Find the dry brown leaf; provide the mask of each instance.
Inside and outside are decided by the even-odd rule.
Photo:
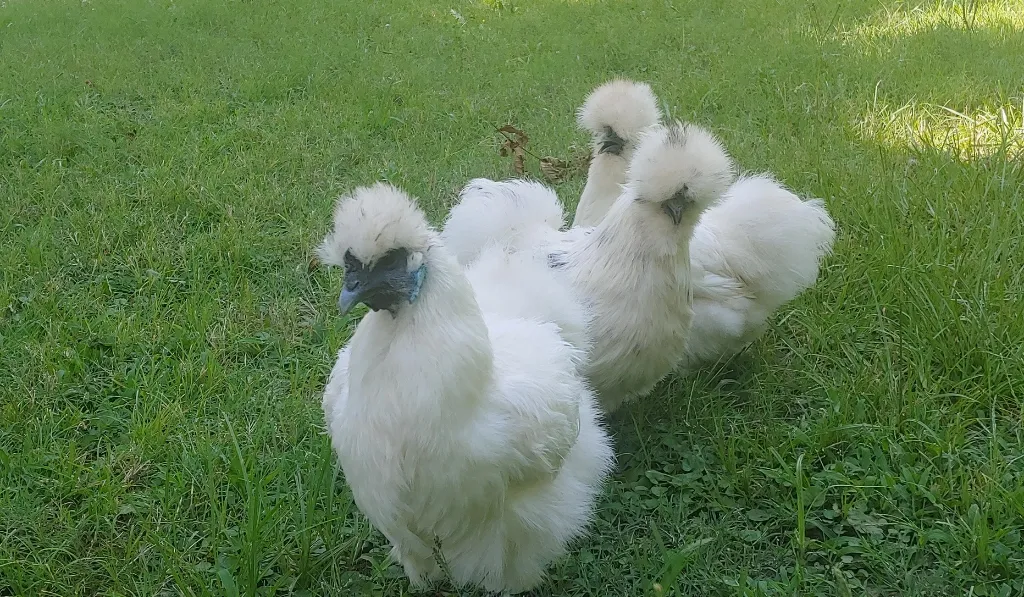
[[[510,124],[497,129],[504,138],[499,150],[499,154],[503,157],[512,156],[513,160],[513,168],[517,175],[523,175],[525,172],[525,158],[526,154],[525,147],[529,140],[529,138],[524,132]]]
[[[545,178],[552,183],[559,183],[578,176],[586,176],[592,156],[590,148],[586,148],[581,151],[574,148],[573,155],[566,160],[550,156],[545,157],[540,159],[540,168]]]
[[[529,137],[521,130],[510,124],[507,124],[497,130],[502,133],[507,133],[513,135],[517,143],[525,146],[529,142]]]
[[[517,175],[521,176],[525,174],[526,170],[525,162],[527,154],[538,160],[541,171],[546,180],[552,183],[559,183],[576,176],[586,174],[591,160],[591,150],[588,146],[581,150],[575,146],[571,147],[572,157],[565,159],[549,156],[541,158],[527,149],[529,138],[527,134],[513,125],[508,124],[496,129],[503,138],[499,148],[499,154],[503,157],[511,157],[513,169]]]
[[[552,183],[558,183],[564,181],[569,174],[570,168],[570,164],[563,160],[550,156],[540,158],[540,169],[546,179]]]
[[[521,147],[515,147],[515,154],[513,160],[513,167],[517,175],[523,175],[525,172],[525,155]]]

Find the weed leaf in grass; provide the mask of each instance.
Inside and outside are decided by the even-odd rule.
[[[499,154],[503,157],[512,156],[513,169],[517,175],[523,175],[525,172],[525,158],[526,152],[525,148],[530,138],[521,130],[510,124],[498,128],[498,132],[502,134],[504,138],[499,150]]]
[[[552,183],[559,183],[566,179],[570,173],[570,164],[563,160],[548,156],[540,159],[540,168],[546,180]]]

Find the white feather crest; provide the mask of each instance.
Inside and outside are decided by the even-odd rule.
[[[414,252],[424,252],[431,241],[432,232],[425,216],[407,193],[387,183],[380,182],[370,186],[358,187],[349,195],[343,195],[337,200],[334,213],[334,228],[325,237],[316,252],[323,263],[342,266],[345,254],[348,250],[363,263],[371,263],[392,249],[404,248]]]
[[[626,139],[634,138],[646,127],[656,124],[660,118],[660,112],[655,95],[648,84],[622,79],[615,79],[599,86],[589,95],[577,112],[577,120],[580,127],[595,135],[603,133],[606,127],[610,128],[619,136]]]
[[[725,191],[734,178],[733,163],[720,141],[708,130],[698,125],[678,122],[665,125],[658,125],[647,130],[641,140],[627,171],[627,185],[638,197],[650,202],[661,202],[669,199],[685,186],[699,203],[708,204],[718,199]]]

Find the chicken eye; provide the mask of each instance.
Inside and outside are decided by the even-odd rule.
[[[356,270],[361,268],[361,262],[356,258],[352,255],[350,250],[347,250],[344,256],[344,264],[346,269],[351,270]]]
[[[377,263],[374,268],[394,269],[402,265],[407,258],[407,254],[405,250],[401,249],[393,249],[385,254]]]

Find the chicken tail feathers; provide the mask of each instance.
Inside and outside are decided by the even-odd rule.
[[[459,202],[451,211],[442,233],[442,239],[461,264],[470,264],[487,247],[496,244],[505,244],[523,248],[538,240],[538,235],[546,235],[559,230],[564,225],[564,212],[556,194],[551,189],[540,183],[522,180],[495,181],[478,177],[470,181],[461,191]]]

